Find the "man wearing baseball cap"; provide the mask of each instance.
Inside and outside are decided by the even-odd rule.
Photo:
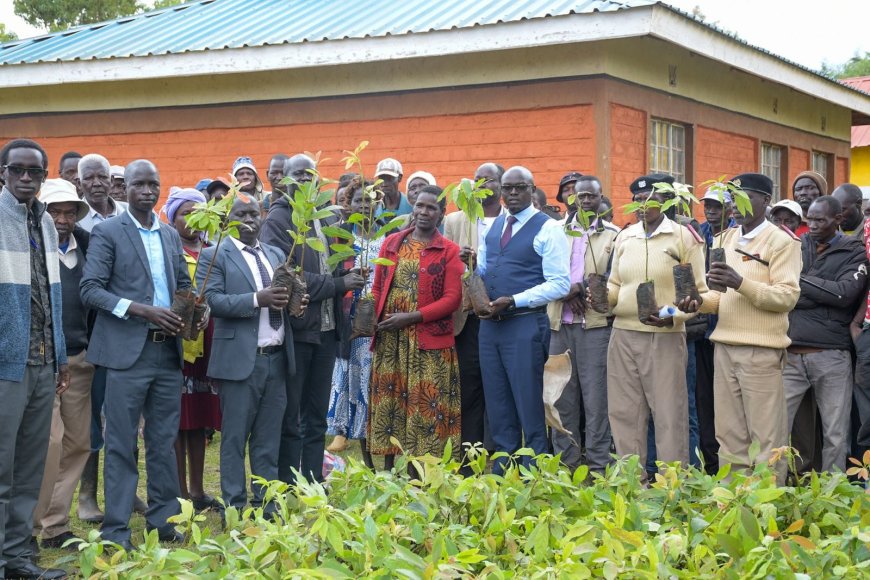
[[[787,227],[792,232],[796,235],[799,228],[801,228],[803,216],[803,211],[801,207],[796,201],[785,199],[774,204],[771,208],[770,220],[774,225]]]
[[[583,176],[580,172],[572,171],[562,177],[556,197],[556,201],[565,205],[568,209],[568,213],[575,213],[575,205],[568,204],[568,197],[574,193],[577,180]]]
[[[34,514],[34,537],[41,536],[43,547],[60,548],[68,540],[75,538],[69,527],[69,515],[74,493],[90,454],[91,446],[91,386],[94,373],[94,366],[85,360],[88,343],[88,309],[82,305],[79,288],[86,257],[89,233],[75,224],[89,214],[90,208],[87,203],[79,199],[74,185],[62,179],[47,179],[41,188],[40,201],[45,204],[47,213],[52,217],[57,234],[62,298],[62,321],[70,374],[70,385],[63,397],[55,395],[48,451],[39,499]]]
[[[109,194],[115,201],[127,203],[127,199],[125,177],[124,178],[125,166],[113,165],[110,168],[110,176],[111,184]]]
[[[375,178],[382,181],[380,188],[383,194],[382,207],[384,212],[389,212],[396,216],[410,214],[413,209],[406,197],[399,189],[400,184],[403,176],[403,171],[401,163],[395,159],[391,158],[385,158],[377,164]]]
[[[253,197],[262,203],[265,194],[262,180],[260,178],[252,159],[246,156],[240,156],[233,162],[232,173],[240,185],[240,190],[244,193]]]
[[[688,297],[677,306],[687,312],[719,313],[719,320],[710,338],[715,344],[714,367],[715,425],[721,461],[731,463],[734,469],[751,469],[753,462],[766,462],[776,450],[788,444],[787,416],[782,373],[786,360],[786,349],[790,343],[788,336],[788,314],[794,307],[800,295],[801,247],[797,237],[765,220],[765,209],[772,195],[773,183],[767,176],[747,172],[730,180],[748,194],[752,209],[752,214],[736,217],[740,227],[725,230],[721,235],[727,261],[711,263],[708,281],[727,287],[727,292],[712,291],[699,303]],[[780,482],[784,480],[786,463],[780,460],[775,466]],[[750,459],[750,448],[759,445],[759,455]]]

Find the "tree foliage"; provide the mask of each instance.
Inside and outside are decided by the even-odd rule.
[[[833,65],[826,62],[823,63],[821,72],[830,77],[839,79],[863,76],[870,76],[870,52],[866,52],[862,55],[858,52],[846,62],[837,65]]]
[[[14,12],[21,17],[31,25],[47,29],[52,32],[65,30],[71,27],[86,24],[90,24],[132,15],[154,8],[163,8],[179,4],[184,0],[158,0],[154,2],[141,2],[137,0],[14,0]]]
[[[18,36],[13,32],[7,29],[4,23],[0,23],[0,43],[3,43],[18,39]]]

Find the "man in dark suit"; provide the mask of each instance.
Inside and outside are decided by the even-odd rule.
[[[289,289],[270,285],[275,270],[286,258],[278,248],[257,241],[261,223],[260,204],[254,198],[236,198],[229,219],[240,222],[238,240],[231,238],[218,246],[204,249],[201,258],[203,264],[213,264],[207,284],[205,278],[206,267],[197,270],[197,287],[202,288],[215,318],[213,338],[208,375],[221,381],[220,394],[222,413],[220,472],[222,495],[226,505],[244,509],[246,502],[245,447],[249,444],[251,473],[269,480],[278,479],[278,458],[282,423],[287,399],[285,389],[286,379],[295,372],[293,337],[286,309],[289,299]],[[252,506],[262,506],[264,489],[252,484]]]
[[[182,347],[179,335],[183,322],[170,308],[174,292],[192,288],[179,236],[174,229],[160,222],[154,209],[160,194],[160,174],[149,160],[137,160],[127,166],[125,176],[129,206],[127,213],[97,225],[93,230],[81,286],[83,304],[98,312],[87,355],[88,362],[108,368],[105,401],[106,429],[105,490],[105,515],[102,528],[104,538],[131,550],[129,521],[136,493],[138,474],[134,453],[140,416],[144,415],[148,503],[146,522],[148,529],[157,529],[161,541],[177,541],[182,538],[166,520],[179,512],[179,490],[174,445],[180,418]]]

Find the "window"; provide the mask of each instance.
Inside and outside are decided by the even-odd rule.
[[[650,172],[660,172],[672,175],[677,182],[685,183],[687,174],[686,167],[686,153],[687,131],[685,126],[662,120],[652,119],[650,134],[650,161],[649,166]]]
[[[827,180],[829,180],[829,171],[830,155],[826,153],[812,151],[812,170],[822,175]]]
[[[782,154],[783,148],[777,145],[761,143],[761,173],[770,178],[773,182],[773,202],[780,201],[780,196],[783,170],[782,161]]]

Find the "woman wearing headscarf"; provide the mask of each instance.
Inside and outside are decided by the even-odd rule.
[[[181,416],[178,435],[175,446],[181,496],[186,499],[191,499],[195,509],[200,510],[219,505],[214,498],[205,493],[203,486],[203,476],[207,429],[219,430],[221,426],[220,402],[216,392],[214,382],[206,376],[213,327],[211,323],[195,340],[183,342],[184,362],[181,401]],[[173,187],[164,207],[168,223],[174,227],[180,236],[191,279],[195,281],[195,273],[200,252],[204,244],[202,235],[188,227],[185,217],[192,212],[196,204],[206,202],[205,195],[194,189],[185,189]],[[189,468],[189,487],[188,482],[188,464]]]
[[[459,307],[461,300],[461,279],[464,269],[457,245],[443,237],[437,229],[445,213],[445,200],[439,198],[438,189],[430,190],[430,186],[420,190],[413,212],[415,227],[393,234],[385,240],[379,255],[393,264],[376,266],[373,292],[379,324],[372,345],[373,352],[368,433],[368,446],[373,454],[386,455],[385,468],[392,468],[394,455],[401,450],[411,455],[441,455],[448,441],[452,443],[452,455],[456,459],[460,458],[461,435],[461,411],[458,360],[454,344],[452,315]],[[391,438],[398,439],[399,447],[392,442]]]

